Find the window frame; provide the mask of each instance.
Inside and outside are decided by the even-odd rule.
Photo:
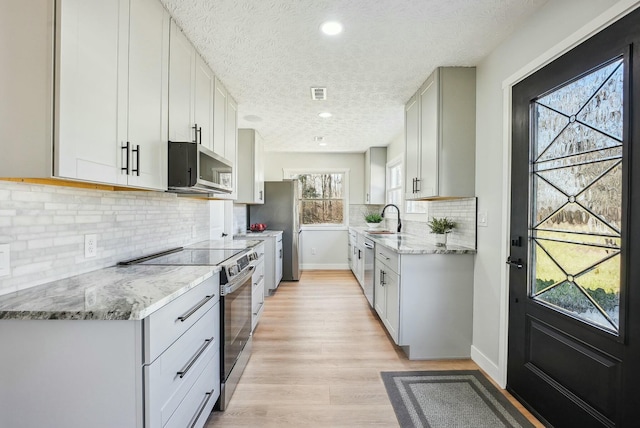
[[[403,156],[399,156],[386,163],[386,178],[385,203],[388,204],[392,203],[389,197],[391,191],[395,190],[400,192],[400,201],[396,205],[400,208],[401,212],[400,214],[395,210],[390,210],[384,214],[391,218],[397,218],[398,215],[404,213],[404,161]],[[400,186],[391,188],[391,168],[400,167]]]
[[[309,225],[300,223],[300,230],[347,230],[349,226],[349,193],[350,181],[349,179],[350,169],[346,168],[283,168],[283,179],[296,179],[298,175],[307,174],[343,174],[343,222],[340,224],[325,224]]]

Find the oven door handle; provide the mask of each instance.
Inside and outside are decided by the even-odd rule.
[[[223,296],[228,295],[233,293],[243,286],[247,279],[251,277],[256,266],[250,266],[247,270],[238,277],[234,278],[231,284],[227,284],[221,287],[221,295]]]

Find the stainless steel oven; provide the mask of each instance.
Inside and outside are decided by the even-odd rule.
[[[221,344],[220,354],[221,394],[215,409],[225,410],[248,361],[251,353],[252,289],[252,275],[255,267],[251,262],[258,257],[253,249],[245,248],[179,248],[119,263],[125,265],[137,264],[154,265],[201,265],[220,266],[220,312]]]
[[[221,396],[217,407],[221,410],[225,410],[242,374],[251,354],[252,276],[255,266],[248,265],[239,269],[239,273],[231,277],[228,283],[221,286],[221,330],[222,335],[221,350]]]

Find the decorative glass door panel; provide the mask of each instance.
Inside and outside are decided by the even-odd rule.
[[[532,141],[530,159],[531,167],[529,183],[531,188],[530,243],[530,278],[529,295],[534,301],[616,334],[619,330],[620,284],[620,255],[622,211],[622,159],[624,64],[621,58],[603,65],[562,87],[555,89],[534,101],[531,106]]]

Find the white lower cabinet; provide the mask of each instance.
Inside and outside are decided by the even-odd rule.
[[[395,342],[398,343],[399,311],[399,296],[400,276],[389,266],[381,261],[379,255],[375,262],[376,266],[374,276],[374,292],[375,300],[374,307],[387,330]]]
[[[471,349],[473,300],[473,254],[401,254],[381,245],[376,245],[374,307],[385,327],[396,344],[402,347],[409,359],[469,358]]]
[[[191,392],[206,368],[215,359],[213,365],[219,367],[219,358],[220,340],[219,331],[212,331],[212,326],[219,325],[220,315],[219,304],[215,304],[186,332],[154,361],[144,368],[146,413],[146,427],[165,427],[169,421],[176,421],[174,414],[183,406],[189,407],[188,401],[203,401],[194,397]],[[211,381],[207,382],[207,386],[212,390],[209,413],[215,403],[214,395],[219,394],[220,374],[218,369],[211,377]],[[173,426],[191,426],[188,422],[196,419],[195,412],[190,415],[192,419],[177,418],[184,423]]]
[[[104,428],[203,427],[220,394],[220,353],[219,277],[217,273],[142,320],[0,320],[0,341],[3,345],[0,354],[0,427]]]
[[[257,247],[253,248],[258,255],[258,259],[254,263],[255,269],[252,278],[252,328],[252,333],[255,329],[264,309],[265,299],[265,265],[264,261],[265,251],[265,244],[261,243]]]
[[[264,295],[268,296],[272,294],[278,286],[283,276],[282,269],[283,256],[282,247],[282,231],[269,231],[270,235],[266,235],[258,233],[253,233],[237,236],[233,239],[259,240],[264,243]]]
[[[281,232],[276,238],[276,246],[275,277],[275,287],[277,288],[283,277],[283,235]]]

